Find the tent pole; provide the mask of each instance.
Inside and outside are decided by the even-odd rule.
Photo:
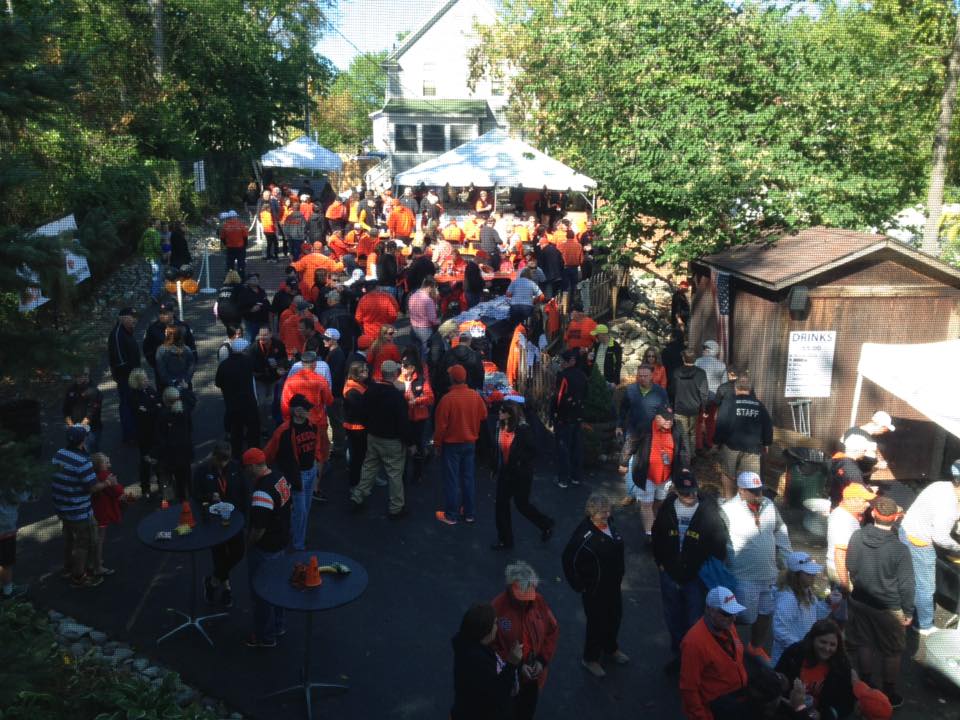
[[[493,191],[493,213],[497,213],[497,193],[498,187],[495,183]]]
[[[857,379],[855,387],[850,419],[849,427],[855,427],[861,396],[863,380],[863,375],[858,372]]]

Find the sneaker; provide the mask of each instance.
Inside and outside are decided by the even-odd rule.
[[[437,512],[436,517],[438,521],[447,525],[457,525],[457,520],[449,516],[445,512]]]
[[[675,657],[663,666],[663,672],[669,676],[676,675],[680,672],[681,666],[681,661],[679,657]]]
[[[220,600],[220,604],[225,608],[231,608],[233,605],[232,591],[228,588],[224,588],[221,593]]]
[[[935,626],[931,626],[927,628],[917,628],[916,631],[920,636],[927,637],[931,635],[939,630],[939,628]]]
[[[217,586],[211,576],[207,576],[204,578],[203,589],[203,598],[205,603],[209,605],[215,605]]]
[[[78,578],[72,578],[70,583],[72,587],[79,588],[97,587],[103,583],[103,578],[95,575],[86,574]]]
[[[105,567],[102,567],[94,571],[94,574],[98,576],[109,576],[114,575],[116,571],[113,569]]]
[[[610,656],[617,664],[622,665],[628,664],[630,661],[630,657],[619,649],[613,653]]]
[[[598,662],[592,661],[581,660],[581,665],[597,678],[602,678],[606,676],[606,672]]]
[[[566,481],[558,480],[556,483],[559,488],[564,489],[568,488],[568,484]]]

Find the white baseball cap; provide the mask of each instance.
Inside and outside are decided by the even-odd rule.
[[[746,608],[738,602],[734,593],[729,589],[723,586],[717,586],[708,592],[706,599],[706,606],[709,608],[719,609],[728,614],[733,615],[743,612]]]
[[[330,328],[325,331],[323,338],[332,340],[339,341],[341,337],[340,331],[334,328]]]
[[[752,471],[742,471],[737,478],[737,487],[739,488],[751,490],[761,490],[763,487],[763,483],[759,475]]]
[[[823,570],[822,566],[814,561],[808,553],[799,551],[788,554],[787,559],[787,566],[790,572],[802,572],[809,575],[817,575]]]
[[[892,421],[890,414],[884,411],[878,411],[873,414],[871,421],[872,423],[891,432],[895,431],[895,426]]]

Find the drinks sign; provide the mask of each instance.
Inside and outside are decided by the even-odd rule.
[[[830,396],[834,355],[836,342],[836,331],[790,331],[784,396],[788,398],[795,397],[813,398]]]

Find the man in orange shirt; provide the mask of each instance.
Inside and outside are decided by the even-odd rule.
[[[315,210],[314,205],[309,194],[302,194],[300,197],[300,212],[308,223]]]
[[[387,227],[390,232],[390,237],[394,239],[401,239],[405,244],[409,242],[416,225],[416,217],[407,206],[399,202],[394,203],[387,221]]]
[[[348,212],[348,207],[338,196],[333,201],[328,207],[325,213],[325,218],[327,219],[331,233],[338,231],[343,232],[346,227]]]
[[[568,293],[568,304],[572,306],[576,289],[580,279],[580,269],[584,259],[584,253],[582,245],[575,237],[568,235],[565,240],[557,245],[562,257],[564,265],[563,272],[563,290]]]
[[[564,345],[569,349],[576,349],[582,351],[588,350],[592,348],[594,339],[591,333],[597,327],[597,323],[591,318],[580,310],[574,310],[571,314],[570,321],[564,336]]]
[[[738,602],[733,592],[722,586],[716,586],[707,595],[704,616],[691,628],[681,642],[681,666],[679,682],[682,709],[688,720],[729,720],[744,716],[745,705],[740,696],[747,684],[748,677],[744,663],[744,650],[734,624],[736,616],[746,608]]]
[[[448,225],[442,231],[443,238],[451,243],[456,244],[462,243],[464,241],[465,237],[464,231],[459,227],[455,218],[450,218]]]
[[[319,242],[313,242],[312,252],[290,265],[297,271],[300,277],[300,289],[305,296],[310,294],[315,284],[315,274],[318,269],[330,272],[343,272],[343,264],[323,254],[323,244]]]
[[[468,212],[468,217],[464,224],[463,228],[465,240],[468,243],[475,243],[479,242],[480,234],[480,230],[483,223],[478,220],[476,211],[472,210]]]
[[[235,211],[230,211],[230,216],[226,220],[221,228],[219,235],[221,242],[226,249],[227,271],[236,269],[242,279],[245,278],[245,270],[246,250],[248,239],[248,230]]]
[[[355,314],[355,319],[362,329],[362,336],[370,338],[371,342],[378,337],[381,327],[386,324],[392,324],[396,321],[399,314],[399,304],[394,296],[381,290],[372,290],[364,295],[358,303]]]
[[[326,410],[333,402],[333,396],[329,385],[324,377],[315,371],[317,356],[314,351],[306,351],[301,356],[302,369],[292,376],[288,377],[284,384],[281,397],[281,413],[284,420],[289,420],[291,416],[290,403],[293,397],[299,394],[304,396],[312,406],[311,417],[325,436],[327,428],[327,417]]]
[[[461,517],[467,524],[475,521],[475,499],[476,495],[475,476],[475,446],[487,414],[486,405],[479,393],[466,385],[467,372],[463,365],[455,364],[447,370],[452,386],[436,406],[434,439],[436,451],[442,457],[445,494],[444,512],[437,515],[438,520],[449,525],[455,525]]]

